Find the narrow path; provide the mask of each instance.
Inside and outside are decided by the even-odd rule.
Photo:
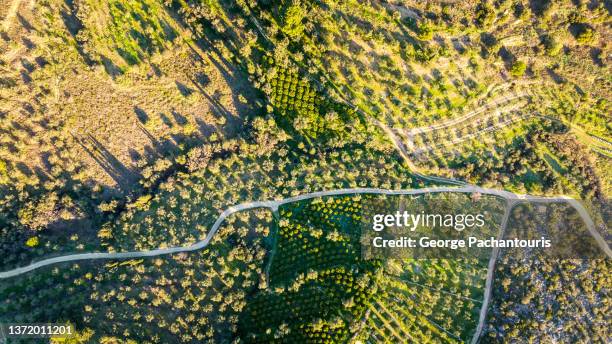
[[[499,252],[499,248],[495,247],[492,251],[487,270],[487,275],[485,285],[484,295],[480,312],[478,325],[470,343],[471,344],[476,344],[480,337],[485,322],[492,289],[492,283],[494,275],[495,266]],[[512,206],[517,202],[510,199],[507,204],[498,234],[498,238],[501,238],[507,224]]]
[[[402,336],[394,330],[394,328],[382,315],[371,303],[368,303],[368,309],[372,311],[380,321],[386,329],[390,331],[390,332],[396,339],[400,341],[404,340],[404,337]],[[410,339],[415,343],[414,338],[410,337]],[[407,332],[403,332],[409,336],[410,336]],[[402,330],[401,327],[400,325],[400,330]]]
[[[544,115],[536,112],[533,116],[557,122],[562,124],[574,131],[574,133],[579,141],[596,152],[600,152],[609,157],[612,152],[612,144],[606,140],[588,132],[580,126],[562,118],[556,118],[548,115]]]
[[[510,109],[503,107],[515,99],[531,97],[536,94],[532,91],[527,91],[518,92],[510,96],[501,96],[471,111],[460,117],[450,119],[439,123],[426,126],[409,129],[397,129],[387,127],[386,131],[387,135],[391,137],[396,136],[395,132],[400,132],[404,134],[408,137],[407,143],[408,147],[413,153],[418,154],[432,150],[439,147],[457,144],[485,133],[497,130],[505,127],[516,122],[536,117],[550,120],[564,125],[573,131],[580,141],[592,150],[608,157],[612,157],[612,144],[606,140],[590,133],[578,125],[567,120],[537,113],[529,114],[523,114],[500,123],[492,125],[475,132],[444,143],[425,145],[421,147],[415,147],[413,142],[415,135],[449,128],[460,124],[476,116],[481,113],[492,109],[492,105],[501,106],[504,112],[514,111],[517,105],[513,105]],[[493,118],[494,114],[483,118]],[[495,109],[500,114],[499,109]]]
[[[468,140],[476,137],[482,134],[501,129],[517,122],[524,119],[532,117],[528,115],[519,115],[518,117],[510,119],[482,129],[470,134],[462,136],[453,140],[448,141],[448,140],[442,143],[431,145],[427,145],[421,148],[415,149],[413,153],[418,154],[432,150],[440,147],[456,145],[457,144]]]
[[[389,311],[386,307],[383,302],[381,302],[378,298],[374,298],[375,305],[371,303],[368,305],[372,306],[378,306],[373,308],[379,308],[383,312],[379,314],[382,316],[384,312],[384,316],[385,314],[387,319],[388,318],[394,323],[396,324],[399,329],[400,333],[401,332],[406,336],[414,340],[414,339],[411,335],[406,329],[404,323],[395,317],[392,312]],[[378,311],[376,314],[379,315]]]
[[[427,316],[425,315],[420,311],[413,307],[413,308],[409,309],[412,315],[419,317],[422,317],[426,321],[431,324],[434,328],[445,333],[449,336],[457,340],[461,343],[465,343],[466,342],[454,334],[450,332]],[[399,308],[398,307],[398,311],[404,314],[409,314],[406,310]]]
[[[398,278],[395,279],[403,283],[409,284],[423,288],[431,291],[443,293],[451,296],[470,301],[476,302],[482,304],[482,300],[479,300],[461,295],[450,292],[443,289],[437,289],[412,281],[404,279]]]
[[[530,92],[524,91],[508,96],[500,96],[473,110],[459,117],[453,118],[443,122],[423,127],[413,128],[406,131],[407,134],[412,135],[419,134],[442,129],[456,125],[492,108],[496,109],[500,106],[509,103],[513,100],[531,96]]]

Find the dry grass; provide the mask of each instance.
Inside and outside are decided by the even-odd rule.
[[[239,117],[248,115],[255,105],[243,102],[255,97],[244,74],[228,64],[216,49],[198,46],[176,22],[170,22],[178,35],[174,40],[144,58],[142,62],[127,66],[119,57],[106,53],[111,57],[107,63],[93,63],[87,59],[99,56],[110,49],[107,45],[89,54],[78,49],[82,46],[72,34],[75,17],[68,14],[75,11],[60,1],[52,1],[50,5],[19,6],[15,14],[16,20],[0,42],[0,49],[3,63],[0,67],[0,76],[11,85],[0,90],[0,111],[2,118],[2,157],[16,178],[26,179],[35,175],[54,175],[53,169],[66,169],[77,179],[101,184],[113,188],[121,185],[121,178],[134,182],[144,161],[159,158],[174,150],[186,139],[208,140],[213,134],[220,138],[236,136],[243,122]],[[109,69],[109,63],[120,67],[125,71],[120,75]],[[168,14],[164,14],[164,21],[173,20]],[[95,23],[104,23],[105,17]]]

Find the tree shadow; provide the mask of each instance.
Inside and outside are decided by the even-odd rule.
[[[142,157],[140,153],[139,153],[135,150],[133,148],[129,148],[128,151],[128,153],[130,157],[133,162],[139,161]]]
[[[42,163],[47,172],[51,171],[53,165],[50,160],[52,154],[49,152],[43,152],[40,156]]]
[[[80,30],[84,27],[81,21],[76,15],[76,9],[73,0],[65,0],[65,3],[70,11],[70,13],[62,10],[60,14],[65,25],[69,32],[73,37],[77,35]]]
[[[593,62],[599,67],[603,67],[605,66],[604,62],[602,58],[602,49],[596,47],[592,47],[590,50],[590,56]]]
[[[35,65],[34,65],[24,58],[22,58],[21,57],[20,62],[22,66],[28,73],[32,73],[35,69],[36,68]]]
[[[41,68],[46,66],[47,64],[48,66],[48,62],[44,57],[40,56],[39,56],[34,59],[37,65]]]
[[[239,113],[247,113],[253,111],[258,103],[254,101],[246,105],[239,101],[241,96],[249,99],[255,99],[262,94],[259,90],[253,88],[251,84],[248,80],[247,67],[252,62],[251,58],[244,56],[234,42],[240,41],[234,27],[223,23],[223,34],[220,34],[205,24],[203,26],[206,34],[201,34],[196,31],[192,25],[187,23],[170,7],[164,7],[169,16],[175,20],[176,24],[188,29],[196,39],[193,44],[189,42],[185,42],[193,55],[198,61],[205,61],[203,57],[194,45],[198,47],[200,51],[207,53],[208,59],[221,74],[231,89],[232,101]],[[225,55],[218,47],[225,47],[232,55],[232,62],[228,61]],[[227,5],[222,5],[225,13],[229,16],[234,16],[236,12],[225,8]],[[182,93],[186,94],[191,90],[188,88],[179,89]],[[198,82],[199,86],[206,87],[202,82]],[[190,77],[191,81],[193,82],[193,77]],[[233,118],[225,118],[230,120]],[[196,78],[203,76],[196,76]]]
[[[457,38],[452,38],[451,41],[453,48],[457,53],[462,54],[466,53],[467,52],[467,48],[465,46],[463,42],[462,42]]]
[[[509,51],[506,47],[501,47],[498,53],[498,54],[504,63],[506,70],[510,70],[512,68],[512,64],[516,61],[516,58],[514,54]]]
[[[239,100],[240,95],[250,98],[254,98],[255,94],[251,95],[246,94],[244,90],[239,86],[246,80],[248,80],[248,76],[224,59],[222,53],[212,44],[208,41],[206,45],[215,52],[219,59],[209,54],[209,59],[215,67],[221,74],[227,83],[231,88],[232,102],[239,112],[242,113],[248,111],[249,109],[242,106]],[[203,88],[207,86],[210,80],[207,76],[201,73],[197,73],[194,78],[190,76],[190,80],[202,94],[207,95]],[[223,106],[217,101],[209,99],[208,100],[215,105],[217,112],[222,114],[227,120],[231,120],[234,116]],[[206,43],[206,38],[200,39]],[[194,51],[193,47],[189,47]]]
[[[26,165],[22,162],[19,162],[15,164],[15,167],[23,174],[28,177],[33,175],[33,171]]]
[[[156,138],[141,124],[137,123],[138,127],[145,135],[149,140],[153,146],[144,147],[147,154],[151,159],[160,158],[166,155],[171,152],[178,152],[179,150],[175,143],[170,140],[161,141]]]
[[[210,136],[213,133],[217,132],[217,128],[214,126],[205,122],[198,118],[195,120],[201,134],[206,137]]]
[[[489,33],[485,32],[484,32],[480,34],[480,40],[482,43],[481,48],[480,55],[483,59],[487,59],[491,53],[490,49],[494,47],[497,43],[498,42],[497,38],[493,35]]]
[[[36,31],[35,29],[21,14],[17,13],[16,12],[16,17],[21,26],[27,30],[28,32],[35,31]]]
[[[208,101],[212,107],[214,113],[218,115],[226,118],[230,118],[234,117],[220,102],[218,99],[219,94],[217,93],[211,96],[211,95],[207,93],[197,79],[198,78],[190,78],[189,79],[196,88]]]
[[[188,87],[182,83],[178,81],[175,81],[177,88],[183,97],[187,97],[191,95],[194,91],[194,90]]]
[[[159,115],[162,121],[167,127],[172,128],[174,127],[174,123],[171,120],[166,114],[162,113],[159,114]]]
[[[588,31],[593,31],[593,29],[589,24],[585,23],[573,23],[569,25],[568,29],[569,31],[575,39],[579,39],[580,35]]]
[[[114,79],[122,74],[122,72],[121,68],[116,65],[113,61],[101,53],[99,56],[100,60],[101,61],[106,73],[113,79]]]
[[[183,126],[188,123],[188,122],[187,118],[176,111],[172,109],[171,113],[176,123],[180,125],[181,126]]]
[[[20,70],[20,74],[22,81],[26,84],[30,84],[32,81],[32,79],[26,71],[22,70],[21,72]]]
[[[140,123],[145,124],[148,120],[149,122],[149,117],[147,113],[144,110],[137,106],[134,106],[133,109]]]
[[[82,137],[73,136],[76,141],[103,170],[112,178],[123,191],[128,191],[132,189],[134,184],[140,179],[140,174],[128,168],[122,163],[95,138],[90,133]]]
[[[33,106],[29,103],[25,103],[23,104],[22,105],[22,109],[28,114],[33,115],[35,112],[36,111]],[[39,124],[44,125],[46,126],[45,122],[41,121],[40,120]]]
[[[145,135],[149,140],[152,143],[153,147],[148,146],[144,149],[149,148],[148,154],[152,157],[158,157],[162,156],[164,151],[163,146],[160,142],[160,141],[155,138],[141,123],[137,123],[138,127]]]
[[[546,68],[546,71],[547,73],[556,84],[563,84],[567,82],[567,80],[556,72],[556,71],[551,68]]]
[[[25,131],[32,137],[34,137],[36,133],[35,132],[31,127],[27,125],[23,125],[17,122],[13,121],[11,123],[11,127],[17,130],[21,130]]]
[[[551,7],[552,1],[550,0],[529,0],[529,6],[532,12],[537,15],[540,16],[544,14],[547,9]]]
[[[27,50],[31,50],[35,48],[36,48],[36,44],[26,37],[21,37],[21,40],[24,45],[25,46]]]
[[[161,77],[163,74],[161,70],[158,65],[154,64],[156,63],[151,63],[150,66],[153,72],[156,77]]]

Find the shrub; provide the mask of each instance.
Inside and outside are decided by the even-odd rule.
[[[481,28],[487,27],[487,26],[491,25],[495,17],[495,13],[493,7],[488,3],[483,1],[483,2],[479,4],[476,10],[476,25]]]
[[[562,46],[559,42],[556,41],[553,37],[549,35],[545,35],[542,39],[542,42],[544,46],[546,54],[549,56],[554,56],[558,55],[561,50]]]
[[[587,44],[591,43],[594,39],[595,35],[595,31],[592,27],[585,23],[577,23],[579,24],[575,24],[575,37],[578,42],[583,44]]]
[[[424,20],[418,24],[417,31],[417,35],[420,40],[431,40],[433,37],[433,32],[434,32],[432,23],[428,20]]]
[[[524,75],[527,66],[526,65],[523,61],[518,61],[518,60],[513,63],[513,64],[510,71],[511,75],[516,76],[514,77],[519,77],[523,75]]]

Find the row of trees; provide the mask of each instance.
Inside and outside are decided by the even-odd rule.
[[[269,290],[256,295],[243,316],[242,331],[251,342],[262,343],[275,339],[290,342],[332,343],[346,341],[354,330],[350,327],[361,318],[373,290],[372,283],[376,262],[361,261],[359,242],[359,203],[349,197],[330,197],[321,199],[303,201],[281,207],[276,243],[269,272]]]

